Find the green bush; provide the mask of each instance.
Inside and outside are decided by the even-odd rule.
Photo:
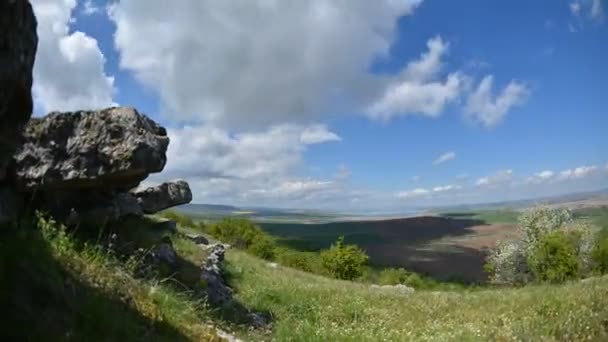
[[[258,226],[248,219],[242,218],[225,218],[218,222],[209,226],[208,229],[209,233],[216,238],[226,243],[228,243],[239,249],[248,249],[250,245],[252,245],[255,240],[262,239],[265,234]]]
[[[595,270],[602,274],[608,273],[608,228],[604,228],[602,232],[599,233],[595,244],[592,253],[592,259],[595,265]]]
[[[581,237],[580,233],[575,231],[555,231],[539,237],[537,244],[528,256],[528,264],[530,269],[536,280],[557,283],[578,278],[581,272],[581,261],[579,257],[578,248]]]
[[[248,251],[257,256],[263,259],[269,260],[273,260],[275,256],[275,252],[276,246],[275,242],[269,235],[263,234],[256,239],[248,246]]]
[[[402,284],[418,289],[429,288],[434,287],[430,280],[426,280],[418,274],[401,268],[388,268],[383,270],[378,274],[377,281],[378,285],[393,285]]]
[[[339,279],[352,280],[361,276],[369,259],[365,252],[355,245],[348,245],[344,244],[344,237],[340,236],[336,242],[327,250],[321,251],[321,257],[323,265],[331,275]]]
[[[325,273],[321,259],[318,253],[314,252],[308,252],[296,251],[288,248],[280,247],[275,250],[275,260],[281,265],[312,273],[321,274]]]

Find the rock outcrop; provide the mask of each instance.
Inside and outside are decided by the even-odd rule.
[[[209,247],[210,253],[202,266],[201,275],[200,277],[207,300],[212,304],[218,306],[223,306],[230,305],[232,301],[233,290],[226,284],[221,264],[224,259],[225,249],[224,245],[220,244],[216,244]]]
[[[84,111],[61,113],[54,112],[40,119],[33,119],[25,126],[24,143],[14,156],[17,185],[24,189],[34,189],[38,191],[51,190],[101,188],[105,190],[113,189],[125,191],[135,187],[151,173],[160,172],[166,164],[166,152],[169,141],[165,129],[132,108],[122,107],[115,107],[96,111]]]
[[[19,144],[22,127],[30,118],[33,106],[31,93],[32,79],[32,72],[38,43],[37,32],[37,23],[31,6],[28,1],[17,1],[5,0],[0,2],[0,181],[5,179],[7,168],[13,153]]]
[[[169,140],[165,129],[133,108],[115,107],[100,110],[80,111],[62,113],[54,112],[42,118],[30,119],[33,107],[31,91],[33,66],[37,48],[37,22],[29,1],[23,0],[0,0],[0,224],[15,219],[22,204],[26,202],[29,209],[43,209],[69,225],[95,224],[99,225],[128,216],[139,216],[154,213],[173,206],[190,202],[193,196],[186,182],[167,183],[133,194],[128,191],[135,188],[152,173],[160,172],[164,168]]]
[[[129,192],[152,173],[163,171],[166,161],[166,152],[169,142],[165,129],[133,108],[123,107],[113,107],[96,111],[56,112],[42,118],[31,119],[24,128],[23,143],[14,154],[12,177],[17,188],[34,208],[46,211],[70,226],[91,225],[102,225],[129,216],[138,216],[155,213],[170,206],[191,202],[192,196],[187,182],[166,183],[160,186],[133,193]]]
[[[149,214],[153,214],[168,208],[184,204],[190,203],[192,199],[192,194],[188,183],[182,180],[167,182],[154,187],[150,187],[145,189],[140,189],[132,190],[131,193],[137,198],[144,213]]]

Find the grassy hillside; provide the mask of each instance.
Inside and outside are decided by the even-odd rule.
[[[29,226],[18,231],[3,230],[0,241],[0,298],[4,311],[12,313],[3,319],[0,337],[4,340],[36,341],[41,340],[74,341],[89,340],[112,341],[122,340],[161,341],[219,341],[215,327],[231,331],[245,340],[312,341],[406,341],[445,340],[449,341],[526,340],[605,340],[608,336],[608,277],[598,278],[556,286],[531,286],[519,289],[496,289],[435,292],[427,291],[405,294],[392,290],[373,288],[366,284],[335,280],[283,267],[270,267],[268,263],[238,250],[228,250],[227,263],[231,285],[236,289],[236,299],[242,307],[271,314],[272,324],[268,329],[254,330],[240,323],[237,316],[209,307],[191,294],[205,251],[189,240],[173,236],[174,244],[183,265],[177,273],[151,279],[135,279],[130,269],[130,262],[125,264],[108,251],[95,246],[93,242],[106,241],[102,238],[87,241],[64,234],[51,223],[37,227]],[[132,222],[128,225],[130,244],[144,245],[160,233],[149,231],[146,225]]]
[[[270,268],[264,263],[238,251],[232,251],[227,255],[239,299],[246,305],[273,312],[275,320],[272,336],[279,340],[314,341],[480,341],[497,340],[501,341],[522,340],[599,340],[608,338],[608,277],[600,278],[558,286],[534,286],[518,289],[492,289],[481,291],[436,292],[422,291],[412,294],[402,294],[394,290],[380,290],[366,285],[328,279],[285,268]]]

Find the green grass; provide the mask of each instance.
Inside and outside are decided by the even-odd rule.
[[[581,219],[589,220],[593,224],[604,229],[608,229],[608,207],[597,207],[595,208],[588,208],[576,210],[574,214],[576,218]]]
[[[126,266],[111,255],[96,246],[81,243],[52,224],[43,224],[39,228],[34,223],[25,221],[16,228],[3,228],[0,232],[0,303],[5,314],[0,324],[0,340],[39,341],[219,341],[214,329],[205,324],[211,315],[201,301],[193,301],[187,292],[180,292],[160,280],[139,280],[132,277]]]
[[[1,322],[0,336],[1,340],[106,341],[206,341],[219,340],[210,324],[230,330],[246,341],[425,341],[608,340],[608,276],[560,285],[538,285],[515,289],[461,289],[457,291],[418,291],[412,294],[402,294],[394,290],[372,288],[369,284],[337,280],[284,267],[270,267],[267,262],[236,249],[227,251],[227,267],[230,284],[235,288],[235,298],[242,307],[271,314],[272,323],[269,329],[255,330],[239,323],[236,319],[210,308],[192,295],[192,289],[198,278],[199,266],[206,255],[204,251],[189,240],[173,236],[173,243],[184,267],[170,278],[144,280],[132,278],[128,266],[106,251],[64,233],[50,225],[40,230],[30,226],[0,231],[0,303],[7,314]],[[150,232],[144,222],[131,222],[128,237],[133,245],[146,244],[158,237],[158,232]]]
[[[272,337],[280,341],[446,341],[577,340],[602,340],[608,338],[608,277],[556,286],[532,286],[519,289],[492,289],[480,291],[437,292],[421,291],[406,296],[395,291],[373,289],[368,285],[330,279],[286,268],[272,268],[242,252],[231,250],[228,254],[229,269],[233,276],[238,299],[248,306],[273,313],[275,322]],[[263,339],[269,336],[251,334],[250,337]]]

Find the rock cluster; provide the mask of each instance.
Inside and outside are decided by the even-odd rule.
[[[133,108],[115,107],[94,111],[54,112],[42,118],[30,119],[33,107],[31,91],[32,81],[32,71],[38,43],[36,19],[29,1],[21,0],[0,1],[0,224],[16,219],[19,210],[26,204],[29,209],[43,209],[69,225],[91,224],[100,225],[126,216],[151,214],[170,207],[191,202],[192,196],[187,183],[180,181],[146,189],[133,190],[152,173],[160,172],[164,168],[169,140],[165,129]]]
[[[100,110],[59,113],[55,112],[41,118],[31,119],[24,128],[22,142],[13,155],[12,169],[13,190],[30,205],[50,213],[70,226],[87,225],[102,225],[129,216],[138,216],[155,213],[166,208],[190,202],[192,197],[188,184],[183,181],[170,182],[144,189],[136,188],[152,173],[163,171],[166,161],[166,152],[169,142],[165,129],[133,108],[123,107],[113,107]]]
[[[216,244],[209,246],[210,252],[202,266],[200,278],[203,285],[203,290],[209,303],[218,306],[225,306],[231,304],[233,291],[227,284],[224,277],[224,273],[221,264],[224,259],[225,249],[224,245],[220,244]]]

